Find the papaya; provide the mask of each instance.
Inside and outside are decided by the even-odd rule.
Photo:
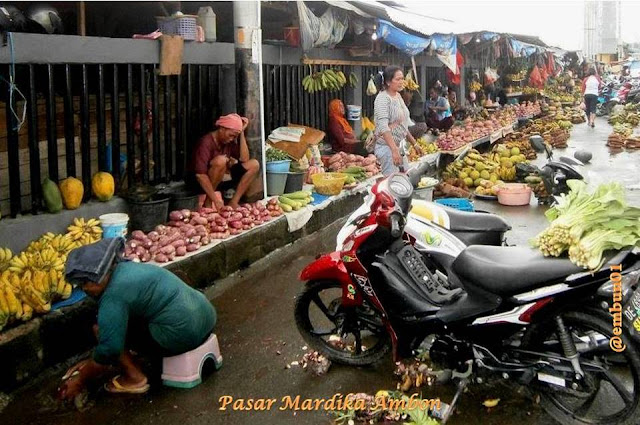
[[[110,200],[114,196],[115,185],[113,177],[110,173],[104,172],[99,172],[93,175],[92,182],[92,190],[95,197],[99,200],[105,202]]]
[[[78,179],[74,177],[68,177],[59,183],[60,190],[65,208],[71,210],[76,209],[80,206],[84,192],[84,188],[82,182]]]
[[[62,197],[59,189],[57,185],[52,181],[48,178],[44,178],[42,185],[42,189],[44,202],[47,209],[50,213],[57,213],[61,211],[63,207]]]

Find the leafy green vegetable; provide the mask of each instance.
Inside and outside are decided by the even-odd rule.
[[[545,214],[552,224],[532,241],[533,246],[538,247],[545,256],[559,256],[568,250],[570,260],[577,265],[594,270],[600,268],[603,262],[603,253],[607,250],[619,250],[640,244],[640,209],[626,205],[624,189],[619,183],[611,183],[600,185],[592,194],[587,190],[587,186],[583,181],[571,180],[567,183],[572,191],[559,198],[557,204]]]
[[[266,161],[269,162],[287,160],[291,159],[290,158],[287,153],[279,149],[275,148],[269,148],[266,152]]]

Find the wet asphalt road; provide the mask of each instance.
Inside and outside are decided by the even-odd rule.
[[[299,271],[319,253],[331,250],[340,222],[262,261],[236,276],[217,283],[208,293],[218,311],[219,321],[216,331],[220,341],[224,362],[223,368],[209,376],[200,386],[190,390],[173,389],[154,384],[148,395],[113,397],[101,391],[91,393],[92,407],[84,412],[58,407],[53,398],[62,369],[50,370],[31,386],[11,395],[12,400],[0,415],[0,423],[15,424],[92,424],[184,424],[327,424],[332,421],[325,412],[279,411],[280,399],[285,396],[308,398],[328,398],[337,393],[363,392],[374,393],[380,389],[394,388],[393,365],[390,355],[373,368],[353,368],[334,365],[326,376],[319,378],[311,376],[296,366],[286,370],[286,365],[301,358],[305,344],[297,331],[293,318],[293,302],[302,284],[296,280]],[[473,386],[462,398],[451,424],[545,424],[553,422],[537,405],[512,391],[496,387]],[[587,128],[585,124],[574,127],[568,150],[554,152],[571,157],[577,147],[591,150],[595,154],[591,165],[586,167],[591,179],[613,179],[629,185],[640,182],[638,171],[640,153],[621,153],[611,156],[604,144],[611,128],[600,118],[595,129]],[[540,207],[534,204],[528,207],[502,207],[494,203],[478,201],[475,208],[500,213],[512,224],[513,229],[507,236],[510,244],[523,244],[547,225]],[[277,398],[274,409],[264,412],[220,411],[219,398],[225,395],[240,398]],[[445,401],[450,401],[454,391],[452,387],[430,387],[421,395],[426,398],[440,397]],[[484,398],[502,398],[498,407],[489,411],[481,405]],[[640,205],[640,191],[628,192],[633,204]]]

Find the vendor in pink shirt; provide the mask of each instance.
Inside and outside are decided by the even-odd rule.
[[[260,167],[259,161],[250,158],[244,131],[250,120],[235,113],[220,117],[216,122],[217,129],[207,134],[200,139],[194,149],[186,178],[187,185],[193,190],[206,195],[205,207],[215,206],[218,210],[223,206],[223,202],[214,195],[216,191],[226,192],[233,195],[228,196],[228,205],[234,208],[238,207],[240,200],[257,180]]]

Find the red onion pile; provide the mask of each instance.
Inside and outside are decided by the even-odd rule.
[[[138,230],[132,232],[132,238],[125,244],[125,258],[137,262],[145,262],[154,261],[160,263],[165,263],[195,251],[215,240],[220,240],[242,233],[283,214],[276,198],[272,198],[266,205],[259,202],[252,204],[243,204],[236,209],[226,206],[218,212],[210,208],[202,208],[197,212],[186,209],[173,211],[169,214],[170,221],[165,225],[159,225],[152,231],[146,234]]]

